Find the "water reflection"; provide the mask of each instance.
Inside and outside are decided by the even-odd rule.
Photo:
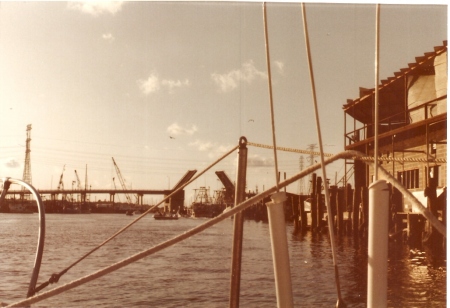
[[[446,254],[445,250],[433,254],[427,246],[422,247],[410,248],[407,243],[391,241],[389,245],[388,278],[388,307],[444,307],[446,302]],[[348,307],[365,307],[367,298],[367,240],[348,236],[337,235],[336,240],[336,255],[342,296]],[[296,234],[291,236],[292,247],[307,249],[305,253],[312,258],[307,262],[313,262],[309,268],[328,268],[332,271],[332,257],[328,234],[320,233],[314,234],[308,232],[301,234]],[[320,283],[322,273],[313,272],[312,279]],[[337,298],[336,287],[333,294],[329,294],[327,300],[331,297]],[[334,276],[328,274],[326,279],[332,279],[335,284]],[[294,251],[292,255],[299,256]],[[293,262],[302,262],[296,260]]]

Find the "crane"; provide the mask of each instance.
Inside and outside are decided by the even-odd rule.
[[[57,189],[59,191],[64,191],[63,174],[65,170],[65,164],[63,167],[62,174],[61,172],[59,183]],[[63,202],[65,199],[65,195],[63,192],[62,197]]]
[[[116,184],[115,181],[115,177],[111,178],[113,179],[113,182],[115,190],[117,190]],[[120,197],[118,194],[119,204],[121,202]]]
[[[124,190],[125,196],[128,204],[132,204],[132,202],[131,198],[127,192],[127,188],[125,184],[125,180],[123,178],[119,168],[115,161],[113,157],[112,156],[112,160],[117,174],[118,178],[123,190]]]
[[[81,184],[78,174],[76,170],[74,170],[76,176],[77,186],[78,191],[80,192],[78,196],[80,197],[81,191]]]

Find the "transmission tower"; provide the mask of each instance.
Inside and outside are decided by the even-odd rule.
[[[26,145],[25,158],[23,176],[23,181],[27,183],[32,184],[31,167],[30,159],[30,155],[31,149],[30,150],[31,132],[31,124],[28,124],[26,130],[27,134]]]
[[[314,153],[313,153],[317,145],[315,144],[309,144],[308,147],[308,151],[310,151],[310,153],[308,159],[310,164],[308,165],[310,166],[314,165],[315,161],[314,157],[315,157]],[[312,187],[312,175],[310,172],[309,177],[309,189],[307,190],[311,191]]]
[[[304,179],[302,176],[299,181],[299,195],[305,194],[304,193],[305,188],[304,185]],[[300,172],[303,171],[304,167],[304,159],[303,155],[300,155],[299,162]]]

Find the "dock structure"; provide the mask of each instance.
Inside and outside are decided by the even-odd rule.
[[[345,119],[345,150],[356,150],[367,155],[361,159],[348,159],[345,163],[345,174],[354,174],[353,188],[346,179],[341,187],[330,186],[330,197],[331,213],[323,213],[323,195],[321,191],[322,179],[315,174],[311,174],[311,190],[308,196],[299,196],[299,208],[294,213],[294,222],[298,231],[322,232],[325,219],[333,219],[335,228],[339,234],[352,234],[357,237],[367,238],[369,221],[368,188],[374,181],[374,171],[365,161],[374,161],[375,137],[378,140],[378,156],[379,164],[407,189],[437,218],[446,224],[447,150],[447,40],[441,46],[435,47],[434,51],[417,58],[415,63],[410,63],[408,67],[394,73],[394,76],[382,81],[378,87],[379,97],[379,135],[375,136],[374,121],[373,117],[375,89],[360,88],[360,98],[348,101],[343,107]],[[394,186],[388,183],[389,195],[389,236],[391,240],[406,242],[412,247],[418,247],[427,243],[435,252],[445,247],[445,240]]]
[[[446,163],[447,149],[447,40],[440,46],[435,47],[433,51],[416,58],[414,63],[409,63],[407,68],[402,68],[392,76],[378,84],[379,100],[379,115],[378,136],[375,136],[375,130],[373,116],[375,89],[360,88],[360,98],[351,99],[344,105],[345,149],[359,151],[367,155],[367,160],[373,160],[375,137],[378,141],[378,160],[383,167],[406,188],[412,192],[436,217],[445,222],[447,168]],[[391,188],[390,226],[398,231],[406,228],[409,240],[420,236],[422,233],[427,234],[424,239],[433,233],[432,228],[428,228],[417,212],[396,190]],[[366,189],[373,181],[375,171],[360,160],[345,163],[353,168],[355,188],[353,207],[365,206]],[[364,220],[365,211],[360,211]]]

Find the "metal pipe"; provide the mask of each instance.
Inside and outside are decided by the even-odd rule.
[[[387,284],[388,246],[389,230],[388,226],[389,216],[389,191],[388,186],[385,180],[379,180],[369,185],[369,226],[368,249],[368,263],[367,296],[367,307],[387,307]]]
[[[0,199],[0,205],[4,201],[7,191],[11,184],[17,184],[22,186],[27,189],[32,193],[35,198],[37,202],[39,214],[39,220],[40,224],[38,236],[38,243],[36,255],[31,278],[27,294],[27,297],[31,297],[35,294],[35,290],[38,278],[43,255],[45,235],[45,211],[43,203],[41,198],[38,192],[29,184],[21,180],[8,178],[3,179],[4,187],[1,194]]]
[[[379,75],[379,51],[380,29],[380,4],[376,4],[376,24],[375,57],[375,103],[374,101],[375,107],[375,119],[374,123],[375,125],[374,130],[375,128],[374,135],[374,160],[375,158],[374,167],[374,181],[378,180],[378,128],[379,124],[378,113],[379,105],[378,107],[379,101],[379,91],[378,87]]]
[[[277,307],[281,308],[288,307],[293,307],[292,285],[291,281],[290,264],[286,231],[284,209],[284,202],[286,199],[286,192],[277,192],[271,196],[271,202],[266,203],[268,211],[268,217],[271,241],[276,290],[277,300]]]
[[[239,308],[240,282],[242,253],[243,231],[243,227],[244,217],[242,211],[235,214],[234,219],[233,244],[232,249],[232,263],[231,274],[230,297],[229,307]],[[236,184],[235,201],[235,206],[239,204],[245,200],[246,171],[247,167],[247,140],[245,137],[241,137],[239,141],[238,156],[238,168]]]

